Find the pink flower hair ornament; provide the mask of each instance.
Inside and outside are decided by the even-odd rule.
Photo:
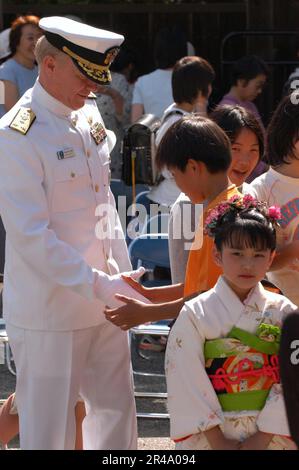
[[[259,212],[270,222],[274,225],[279,225],[279,221],[281,217],[280,207],[276,206],[268,207],[266,203],[259,201],[250,195],[248,194],[244,196],[235,195],[228,200],[220,203],[215,208],[210,210],[204,224],[204,233],[210,237],[214,238],[219,225],[228,214],[232,212],[239,214],[244,211],[255,209]]]

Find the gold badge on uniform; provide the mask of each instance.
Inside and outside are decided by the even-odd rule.
[[[98,145],[102,142],[102,141],[106,139],[107,135],[105,129],[101,123],[97,122],[96,122],[90,126],[90,132],[97,146]]]
[[[10,128],[15,130],[19,132],[24,135],[27,133],[30,128],[36,117],[34,113],[31,108],[20,108],[16,115],[13,119],[9,126]]]

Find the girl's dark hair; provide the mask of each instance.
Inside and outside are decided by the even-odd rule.
[[[208,97],[209,85],[211,85],[215,77],[215,73],[213,67],[203,58],[196,56],[187,56],[177,61],[174,67],[172,75],[172,89],[174,101],[177,103],[184,103],[182,102],[192,103],[197,97],[200,91],[204,97]]]
[[[165,166],[177,168],[184,172],[189,159],[203,162],[206,166],[209,172],[213,174],[227,171],[231,162],[231,149],[229,140],[224,131],[212,120],[195,115],[186,116],[174,123],[167,131],[163,137],[158,147],[156,157],[156,164],[159,170]]]
[[[264,75],[269,76],[269,68],[263,60],[257,56],[252,55],[250,56],[246,56],[240,59],[234,63],[232,70],[232,77],[231,82],[232,86],[237,85],[238,80],[244,80],[248,82],[253,79],[259,75]]]
[[[274,167],[284,163],[290,163],[287,157],[297,159],[294,150],[294,145],[299,139],[299,105],[292,102],[292,94],[283,98],[276,109],[273,115],[267,130],[267,162]]]
[[[248,129],[253,132],[256,136],[258,140],[259,148],[259,158],[261,159],[264,153],[264,134],[261,126],[258,121],[252,113],[244,108],[240,106],[230,105],[220,105],[210,114],[210,118],[214,120],[224,131],[230,139],[231,144],[233,144],[241,131],[244,129]]]
[[[11,25],[11,29],[9,39],[9,44],[12,56],[16,53],[17,49],[17,47],[20,43],[22,32],[23,27],[28,24],[35,25],[33,26],[39,27],[39,19],[37,16],[33,15],[27,15],[23,16],[20,16],[15,19],[12,23]]]
[[[172,68],[179,59],[187,55],[187,41],[185,35],[178,28],[174,27],[175,28],[164,28],[159,31],[155,39],[154,52],[155,61],[158,68],[163,69]]]
[[[219,252],[223,246],[228,246],[237,249],[243,249],[244,247],[249,247],[258,250],[268,250],[274,251],[276,247],[276,231],[273,222],[268,219],[266,211],[262,208],[251,208],[240,211],[230,211],[221,218],[215,230],[214,242]]]
[[[116,57],[112,63],[110,67],[111,71],[120,73],[127,67],[132,64],[133,66],[136,62],[136,55],[133,49],[128,46],[124,45],[120,49]]]

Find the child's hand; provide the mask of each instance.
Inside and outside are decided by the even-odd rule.
[[[239,445],[239,450],[266,450],[271,441],[273,437],[273,434],[264,433],[259,431],[253,435],[248,438]]]
[[[214,426],[216,427],[212,428],[204,433],[209,443],[213,450],[238,450],[240,444],[239,441],[231,439],[226,438],[222,432],[219,426]]]
[[[219,441],[219,443],[215,446],[212,447],[214,451],[215,450],[239,450],[239,445],[240,445],[239,441],[231,439],[228,439],[223,436],[223,439]]]
[[[116,293],[115,297],[122,302],[126,304],[115,309],[105,308],[104,312],[106,319],[123,330],[127,330],[135,326],[151,321],[151,312],[150,307],[152,306],[139,301]]]

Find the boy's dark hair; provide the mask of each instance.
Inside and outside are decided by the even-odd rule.
[[[219,224],[219,228],[216,227],[214,241],[218,251],[220,251],[224,245],[235,249],[244,249],[244,247],[249,247],[258,250],[267,250],[274,251],[276,247],[276,231],[274,225],[267,216],[265,210],[254,208],[246,209],[240,212],[231,211],[222,218]]]
[[[229,168],[231,161],[231,149],[229,140],[225,133],[216,123],[209,119],[201,117],[197,115],[186,116],[174,123],[167,131],[163,137],[157,149],[156,162],[158,169],[162,169],[165,166],[170,168],[175,167],[184,172],[189,159],[193,159],[204,163],[211,174],[225,172]]]
[[[174,101],[179,104],[185,102],[192,104],[197,97],[200,91],[204,97],[208,97],[209,85],[211,85],[215,77],[215,73],[212,66],[205,59],[195,56],[187,56],[177,61],[174,67],[172,75],[172,89]]]
[[[157,33],[155,40],[154,51],[155,63],[158,68],[163,69],[172,68],[179,59],[187,55],[187,41],[185,35],[181,31],[176,28],[172,29],[164,28]]]
[[[260,124],[253,114],[249,111],[242,107],[237,105],[220,105],[210,114],[210,118],[214,120],[225,132],[228,136],[230,140],[231,144],[233,144],[241,131],[244,129],[248,129],[253,132],[256,136],[258,140],[259,148],[259,157],[262,158],[264,151],[264,134]]]
[[[288,95],[281,100],[272,117],[267,130],[267,162],[274,167],[284,163],[289,163],[287,156],[296,159],[298,158],[294,152],[294,145],[299,138],[299,104],[293,104],[291,100],[291,95]]]
[[[269,69],[265,62],[257,56],[253,55],[251,56],[246,56],[240,59],[234,63],[232,70],[232,86],[237,85],[238,80],[244,80],[247,82],[262,74],[268,76],[269,74]]]
[[[9,39],[9,44],[12,56],[16,53],[17,49],[17,47],[20,43],[22,32],[23,27],[28,24],[30,24],[34,26],[39,27],[39,17],[38,17],[34,15],[27,15],[23,16],[19,16],[13,21],[11,25],[11,29]]]

